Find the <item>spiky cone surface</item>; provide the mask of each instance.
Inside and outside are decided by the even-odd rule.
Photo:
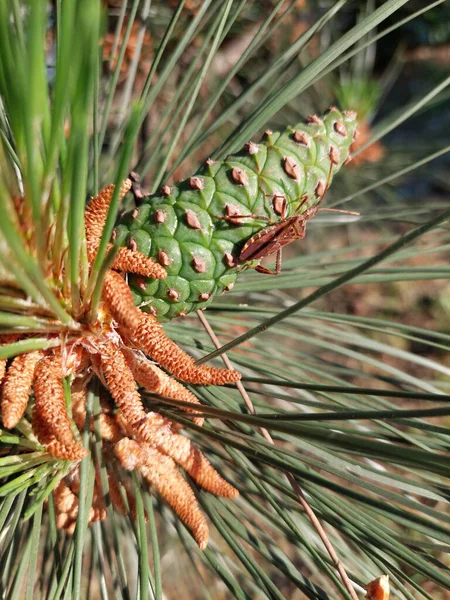
[[[206,307],[216,295],[232,288],[243,265],[239,258],[242,247],[252,236],[266,227],[268,222],[257,218],[262,217],[275,223],[298,212],[302,214],[317,205],[322,198],[327,185],[347,160],[356,129],[356,114],[350,111],[342,112],[334,108],[321,118],[313,116],[294,127],[289,127],[283,132],[267,132],[262,143],[250,142],[238,153],[221,162],[208,161],[197,174],[175,186],[164,186],[159,194],[147,197],[141,205],[120,218],[114,232],[115,244],[136,249],[142,254],[153,259],[166,269],[167,277],[161,281],[139,276],[130,276],[129,281],[135,303],[161,321],[185,315],[194,310]],[[237,215],[254,215],[244,219],[232,219]]]

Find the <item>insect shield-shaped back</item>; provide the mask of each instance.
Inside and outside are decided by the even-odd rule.
[[[239,256],[240,261],[254,261],[278,252],[283,247],[298,239],[302,239],[306,233],[306,220],[304,216],[300,214],[283,219],[279,222],[268,226],[263,229],[250,238],[244,245]]]
[[[135,276],[128,279],[136,303],[162,321],[185,315],[193,310],[207,306],[214,296],[232,288],[243,264],[247,261],[256,261],[295,239],[303,237],[306,220],[311,217],[335,174],[347,159],[356,128],[356,114],[332,109],[322,118],[312,116],[302,123],[281,132],[266,132],[261,143],[249,142],[239,153],[219,162],[209,160],[196,175],[174,186],[164,186],[159,194],[147,197],[139,207],[120,218],[115,231],[116,244],[135,248],[158,261],[167,271],[168,277],[159,281]]]

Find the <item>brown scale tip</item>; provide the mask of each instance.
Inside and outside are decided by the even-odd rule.
[[[181,318],[185,317],[187,315],[186,311],[183,310],[178,313],[177,313],[176,317]]]
[[[202,273],[206,272],[206,265],[205,261],[198,257],[194,257],[192,262],[194,270],[197,272]]]
[[[338,165],[340,161],[340,156],[338,148],[334,146],[330,146],[330,149],[329,154],[330,160],[333,165]]]
[[[147,285],[146,278],[142,277],[137,277],[136,279],[137,287],[142,290],[145,290]]]
[[[178,301],[179,297],[179,293],[176,289],[172,288],[170,288],[167,293],[168,297],[172,300],[174,301]]]
[[[309,124],[322,125],[323,123],[323,121],[316,115],[311,115],[306,118],[306,122],[309,126]]]
[[[345,137],[347,136],[347,130],[343,121],[336,121],[333,126],[334,129],[340,136]]]
[[[265,129],[264,135],[268,137],[269,136],[273,134],[273,131],[271,129],[267,129],[266,131]]]
[[[235,256],[232,253],[226,252],[224,256],[224,259],[226,264],[229,268],[233,268],[237,266],[237,260]]]
[[[286,208],[286,204],[287,204],[285,196],[281,195],[275,195],[272,202],[274,212],[280,216],[284,216]]]
[[[233,217],[240,215],[240,210],[238,206],[226,203],[225,208],[225,213],[227,217],[231,221],[233,222]],[[234,221],[239,222],[239,218]]]
[[[225,287],[224,290],[225,291],[231,291],[234,287],[234,283],[231,283]]]
[[[242,169],[237,167],[233,167],[231,171],[231,176],[234,182],[237,184],[244,186],[248,183],[248,174]]]
[[[131,214],[132,218],[135,219],[137,218],[139,214],[139,210],[138,209],[134,209]]]
[[[186,215],[186,221],[189,227],[193,229],[202,229],[200,222],[196,213],[190,210],[186,210],[185,217]]]
[[[194,176],[189,179],[189,184],[191,189],[197,190],[201,190],[204,189],[204,181],[201,177]]]
[[[150,305],[148,309],[151,315],[152,314],[153,316],[157,316],[158,313],[155,307]]]
[[[164,185],[161,189],[161,191],[162,195],[166,197],[170,195],[171,191],[171,190],[170,186],[166,185]]]
[[[132,238],[130,238],[127,244],[128,248],[134,252],[137,251],[138,247],[137,242]]]
[[[259,145],[253,142],[249,142],[244,145],[244,149],[248,154],[253,155],[257,154],[259,150]]]
[[[304,132],[303,131],[299,131],[295,130],[293,134],[293,140],[298,144],[300,144],[306,147],[310,147],[311,143],[310,137]]]
[[[155,211],[154,215],[154,219],[156,223],[163,223],[166,221],[167,217],[167,213],[164,211],[160,209],[159,209]]]
[[[301,173],[300,166],[290,157],[284,157],[283,162],[283,166],[284,170],[288,176],[295,180],[299,181],[301,177]]]
[[[210,158],[208,158],[205,162],[206,166],[211,166],[217,162]]]
[[[199,296],[199,300],[203,302],[204,301],[208,301],[211,296],[211,294],[209,293],[201,293]]]
[[[357,116],[357,114],[355,111],[349,110],[345,110],[343,114],[344,114],[346,118],[353,121],[356,120]]]
[[[315,188],[315,193],[316,197],[321,198],[325,193],[327,186],[326,181],[320,178]]]
[[[162,249],[158,251],[158,261],[161,265],[166,266],[172,265],[173,259],[169,257],[168,253],[164,250],[162,250]]]

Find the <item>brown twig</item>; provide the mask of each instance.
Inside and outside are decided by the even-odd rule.
[[[337,570],[345,587],[349,593],[353,600],[358,600],[358,597],[341,561],[338,556],[321,523],[310,506],[305,497],[303,491],[293,475],[287,471],[283,471],[298,498],[299,502],[316,530]],[[222,346],[201,310],[198,310],[197,315],[200,321],[218,350]],[[253,404],[241,381],[237,381],[236,385],[250,413],[256,414]],[[274,440],[266,428],[260,426],[260,431],[264,438],[271,444],[275,445]],[[233,369],[231,362],[224,352],[221,356],[224,363],[228,369]]]

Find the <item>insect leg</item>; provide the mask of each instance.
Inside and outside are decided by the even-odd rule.
[[[355,211],[350,211],[342,209],[328,208],[320,208],[318,212],[322,212],[324,211],[329,212],[333,212],[347,214],[351,215],[360,216],[360,213]]]
[[[281,271],[282,253],[282,246],[279,244],[277,244],[278,247],[276,251],[276,267],[275,271],[269,269],[261,265],[258,265],[254,267],[250,267],[250,268],[254,268],[257,272],[264,274],[274,275],[278,275]]]
[[[305,192],[300,198],[301,201],[297,207],[294,213],[295,214],[301,213],[300,212],[302,208],[309,198],[307,194]]]
[[[235,221],[242,220],[242,219],[251,218],[257,220],[265,221],[271,223],[273,222],[268,217],[252,214],[248,214],[246,215],[235,215],[225,216],[213,215],[213,217],[219,220],[224,220],[229,222],[233,224],[237,224],[233,222]]]
[[[280,247],[277,252],[276,257],[276,267],[275,274],[277,275],[281,272],[282,254],[282,247]]]

